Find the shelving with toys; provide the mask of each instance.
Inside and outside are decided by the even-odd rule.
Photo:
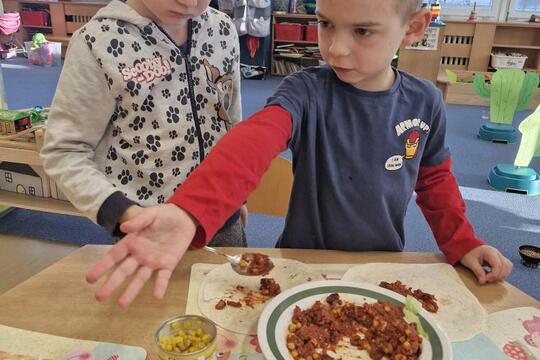
[[[272,52],[272,59],[271,63],[273,75],[284,76],[307,67],[314,66],[318,66],[322,60],[318,46],[318,34],[316,16],[309,14],[277,13],[273,13]]]

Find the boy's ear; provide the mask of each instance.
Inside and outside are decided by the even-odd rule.
[[[431,21],[431,10],[423,8],[417,12],[412,15],[408,22],[407,26],[407,30],[404,37],[402,41],[402,45],[408,46],[416,42],[423,37]]]

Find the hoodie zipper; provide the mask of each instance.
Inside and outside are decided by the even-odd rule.
[[[199,151],[200,155],[199,160],[199,164],[203,161],[205,157],[204,148],[204,142],[200,126],[196,105],[194,85],[192,72],[190,64],[189,57],[191,51],[192,43],[192,20],[190,19],[188,23],[188,36],[186,44],[187,51],[185,53],[181,46],[177,46],[165,30],[156,23],[154,23],[167,38],[176,46],[184,60],[185,64],[188,84],[188,88],[191,107],[193,115],[199,147]]]

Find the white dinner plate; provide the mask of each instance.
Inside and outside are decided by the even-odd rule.
[[[324,281],[309,282],[289,289],[278,295],[267,304],[260,317],[257,330],[259,342],[263,353],[267,359],[284,360],[293,360],[286,346],[286,339],[288,331],[288,326],[291,322],[294,308],[298,306],[303,310],[309,308],[319,299],[322,303],[329,294],[338,293],[342,299],[356,304],[371,303],[379,300],[390,303],[403,306],[406,298],[396,293],[380,287],[365,283],[348,282],[339,280],[328,280]],[[430,340],[423,339],[420,360],[452,360],[452,348],[449,340],[432,316],[423,309],[419,314],[420,321]]]

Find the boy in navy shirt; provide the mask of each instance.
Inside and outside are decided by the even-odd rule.
[[[332,249],[356,251],[401,251],[404,246],[404,218],[411,195],[416,191],[417,201],[433,232],[439,247],[451,264],[461,263],[475,273],[480,283],[502,281],[510,272],[513,264],[498,251],[478,239],[465,215],[465,205],[451,170],[451,157],[445,142],[446,113],[440,92],[429,82],[392,68],[390,64],[393,56],[401,44],[410,44],[423,35],[430,21],[429,10],[421,9],[419,0],[317,0],[320,51],[327,65],[298,72],[285,79],[268,102],[267,107],[236,127],[215,147],[206,160],[164,205],[145,209],[137,218],[123,224],[121,229],[129,234],[103,257],[86,276],[92,284],[109,269],[117,267],[96,294],[97,299],[106,299],[129,275],[138,272],[119,300],[121,306],[127,307],[153,272],[157,273],[154,295],[159,298],[164,295],[171,273],[189,246],[201,248],[256,187],[273,158],[289,146],[293,155],[294,182],[284,231],[276,246],[283,247]],[[483,265],[491,266],[491,272],[485,273]]]

